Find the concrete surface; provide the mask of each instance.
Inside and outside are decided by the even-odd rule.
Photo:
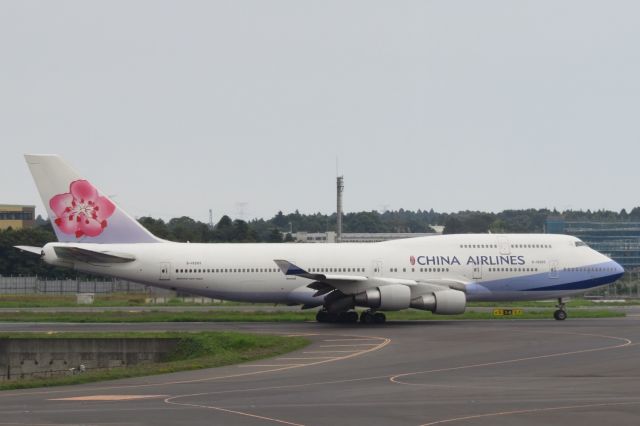
[[[166,359],[176,348],[179,339],[133,338],[37,338],[0,339],[0,381],[12,381],[31,378],[43,378],[55,376],[74,374],[81,370],[87,371],[137,365],[143,363],[159,362]]]
[[[309,336],[313,343],[308,348],[275,358],[227,367],[71,387],[0,392],[0,424],[177,425],[251,425],[274,424],[303,425],[436,425],[636,425],[640,424],[640,316],[620,319],[487,321],[393,322],[381,326],[339,325],[310,323],[290,324],[221,323],[105,324],[0,324],[0,331],[129,330],[229,330]]]

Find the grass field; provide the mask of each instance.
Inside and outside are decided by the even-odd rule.
[[[68,307],[84,307],[88,306],[97,307],[122,307],[145,306],[148,295],[143,293],[111,293],[113,294],[96,295],[94,299],[94,303],[90,305],[79,305],[77,304],[75,295],[52,295],[40,294],[18,295],[0,295],[0,308],[45,308]],[[248,305],[250,304],[228,301],[218,301],[206,304],[189,302],[182,298],[171,298],[166,303],[147,305],[148,306],[227,306]]]
[[[0,295],[0,308],[44,308],[89,306],[98,307],[113,307],[144,306],[148,295],[141,293],[115,293],[106,295],[96,295],[93,305],[77,305],[75,295]],[[555,306],[555,301],[520,301],[518,302],[469,302],[468,307],[537,307],[542,308]],[[640,304],[640,299],[628,299],[623,302],[597,302],[580,298],[567,301],[567,307],[635,306]],[[258,307],[262,305],[227,301],[204,304],[186,302],[181,298],[172,298],[165,303],[146,306],[249,306],[254,305]]]
[[[0,338],[40,338],[44,339],[71,338],[180,338],[177,348],[166,362],[116,368],[108,370],[90,371],[81,374],[43,379],[22,380],[14,382],[0,383],[0,390],[66,385],[168,373],[180,371],[208,368],[239,363],[280,355],[303,347],[309,344],[309,340],[301,337],[288,337],[229,332],[171,333],[156,332],[152,333],[10,333],[0,334]]]

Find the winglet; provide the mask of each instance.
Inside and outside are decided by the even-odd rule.
[[[296,265],[286,260],[275,259],[274,261],[285,275],[294,275],[299,276],[310,275],[309,273]]]

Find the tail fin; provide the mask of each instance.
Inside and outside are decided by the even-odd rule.
[[[84,179],[57,155],[24,155],[50,219],[59,242],[108,243],[140,243],[161,242],[134,219],[114,204],[110,199],[99,192],[94,186]]]

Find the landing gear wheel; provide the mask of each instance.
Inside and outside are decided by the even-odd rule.
[[[377,324],[383,324],[386,322],[386,318],[385,314],[381,313],[382,312],[378,312],[374,314],[374,322]]]
[[[566,319],[567,318],[567,314],[565,308],[565,303],[564,303],[562,298],[558,298],[557,310],[554,313],[554,319],[557,320],[561,321]]]
[[[563,310],[556,310],[554,313],[554,319],[557,320],[561,321],[566,319],[567,317],[567,313]]]
[[[370,311],[365,311],[360,314],[360,322],[363,324],[373,324],[375,321],[374,314]]]
[[[358,314],[354,311],[345,311],[343,312],[342,312],[338,315],[337,322],[342,323],[357,323],[358,319]]]
[[[321,310],[317,312],[316,316],[316,320],[319,322],[329,322],[329,315],[327,311],[325,310]]]

